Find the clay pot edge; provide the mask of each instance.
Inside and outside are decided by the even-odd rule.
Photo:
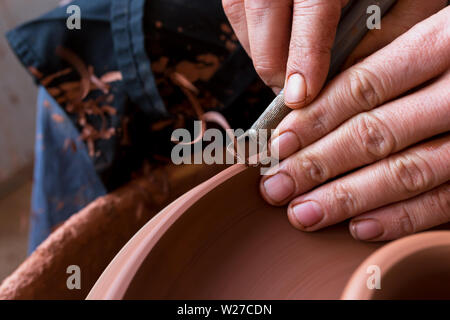
[[[242,164],[236,164],[224,170],[208,180],[199,185],[171,203],[148,222],[133,236],[114,258],[101,275],[91,290],[86,299],[91,300],[99,300],[103,299],[112,300],[118,300],[123,298],[134,276],[145,259],[159,240],[175,221],[191,206],[205,195],[223,182],[245,170],[246,166]]]
[[[450,231],[428,231],[402,238],[387,244],[377,250],[362,262],[360,266],[353,273],[346,285],[341,296],[341,300],[370,300],[374,291],[367,288],[366,283],[368,277],[367,268],[371,265],[378,265],[383,272],[387,272],[395,265],[414,253],[434,247],[441,246],[450,246]]]

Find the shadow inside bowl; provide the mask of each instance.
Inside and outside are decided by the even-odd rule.
[[[338,299],[348,279],[361,262],[382,244],[356,242],[350,235],[346,223],[313,233],[305,233],[292,228],[287,219],[285,207],[272,207],[263,201],[258,191],[259,169],[249,168],[232,177],[208,192],[198,201],[191,204],[187,200],[183,213],[160,238],[142,263],[125,293],[124,299]]]
[[[374,290],[371,299],[450,299],[450,245],[443,246],[427,248],[414,253],[398,262],[387,271],[385,275],[381,277],[382,290]]]

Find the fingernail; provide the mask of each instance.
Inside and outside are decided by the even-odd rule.
[[[306,99],[306,83],[304,78],[300,73],[296,73],[291,75],[288,79],[287,84],[285,90],[285,102],[288,104],[298,104],[303,103]]]
[[[365,220],[353,221],[351,223],[351,231],[354,238],[361,240],[369,240],[374,239],[380,236],[383,232],[383,228],[381,224],[377,220],[373,219],[363,219]]]
[[[295,205],[292,210],[294,216],[301,225],[305,227],[310,227],[316,224],[322,220],[324,215],[322,209],[319,204],[313,201],[308,201]]]
[[[295,152],[300,149],[300,144],[296,134],[290,131],[286,131],[274,139],[271,143],[271,154],[278,155],[278,158],[283,159],[289,156]]]
[[[283,173],[278,173],[268,179],[263,183],[266,195],[273,201],[277,203],[287,199],[294,191],[295,184],[291,177]]]

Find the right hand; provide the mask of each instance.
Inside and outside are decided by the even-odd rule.
[[[253,61],[255,69],[264,82],[278,94],[281,89],[285,89],[285,104],[294,109],[304,107],[314,100],[322,88],[327,77],[329,69],[331,51],[342,8],[347,4],[349,0],[222,0],[225,12],[234,30],[242,45]],[[382,20],[382,29],[389,28],[389,32],[372,30],[353,54],[347,66],[384,46],[418,22],[430,16],[445,6],[447,1],[441,0],[403,0],[398,2]]]

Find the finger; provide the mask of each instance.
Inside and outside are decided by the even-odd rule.
[[[284,204],[295,196],[301,194],[334,177],[359,167],[375,162],[418,142],[450,130],[450,96],[447,91],[450,86],[450,72],[447,72],[433,83],[412,94],[391,102],[371,111],[357,115],[323,138],[286,159],[274,169],[276,175],[272,176],[270,170],[267,176],[263,177],[261,191],[265,199],[272,204]],[[283,194],[279,186],[274,186],[268,179],[280,180],[276,177],[279,173],[283,174],[284,180],[291,179],[290,189],[285,188]]]
[[[430,0],[426,1],[420,0],[404,0],[398,2],[386,15],[381,22],[381,29],[376,29],[370,30],[349,57],[344,65],[343,69],[346,69],[360,60],[382,48],[407,31],[416,24],[443,9],[447,4],[447,0]]]
[[[248,35],[247,20],[246,22],[245,7],[244,0],[222,0],[222,4],[226,15],[232,27],[235,34],[243,47],[250,57],[250,45]]]
[[[331,51],[342,7],[349,1],[333,0],[294,0],[292,28],[287,67],[286,73],[285,96],[285,101],[286,105],[292,108],[299,108],[304,106],[314,99],[322,87],[327,77],[330,61]]]
[[[292,0],[246,0],[245,5],[251,56],[256,71],[263,81],[274,90],[279,91],[283,87],[289,44],[290,28],[292,17]]]
[[[272,138],[273,147],[279,147],[279,154],[285,157],[321,138],[345,121],[358,113],[370,110],[441,74],[450,68],[450,56],[447,51],[450,46],[450,6],[419,24],[387,46],[372,55],[360,63],[345,71],[329,84],[312,104],[305,108],[292,111],[279,125]],[[276,140],[284,134],[283,138]]]
[[[363,214],[352,220],[350,224],[350,232],[355,239],[367,241],[382,241],[396,239],[413,233],[431,228],[445,223],[450,222],[450,181],[430,191],[416,197]]]
[[[430,142],[419,145],[404,152],[392,156],[318,188],[309,193],[294,199],[288,207],[288,217],[293,226],[301,230],[312,231],[337,223],[360,214],[389,204],[408,199],[432,189],[450,180],[450,134]]]

